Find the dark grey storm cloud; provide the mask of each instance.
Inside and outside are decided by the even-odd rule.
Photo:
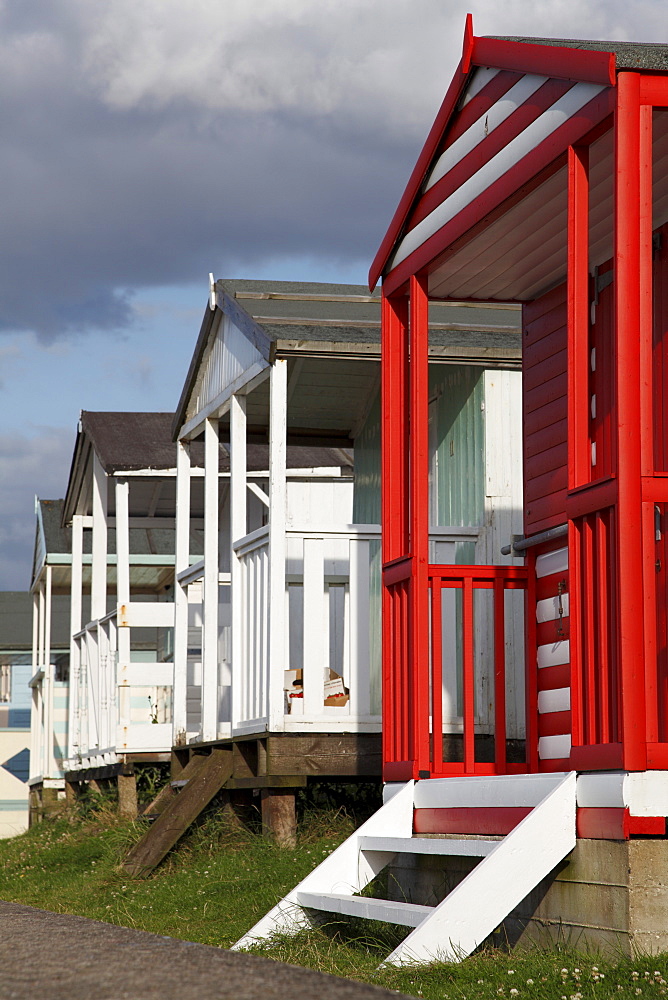
[[[0,227],[0,330],[33,330],[47,340],[74,330],[116,328],[132,320],[131,290],[151,285],[189,282],[214,268],[219,274],[284,254],[370,263],[458,58],[467,4],[460,0],[231,0],[92,0],[7,0],[0,4],[0,86],[1,100],[0,189],[4,193]],[[523,31],[619,36],[639,28],[650,34],[660,22],[660,4],[636,3],[633,20],[618,2],[560,0],[499,4],[481,0],[476,13],[481,32]]]

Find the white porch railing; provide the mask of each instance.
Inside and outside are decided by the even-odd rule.
[[[272,666],[269,661],[271,614],[269,603],[269,540],[266,526],[247,535],[233,545],[240,567],[242,637],[234,646],[234,676],[232,694],[232,733],[257,732],[267,728],[270,716],[282,718],[284,731],[374,731],[380,728],[380,571],[372,565],[380,559],[380,527],[376,525],[349,525],[344,528],[288,527],[286,533],[285,597],[286,623],[282,662]],[[458,542],[475,542],[480,531],[474,528],[435,528],[430,535],[432,558],[452,562]],[[270,670],[280,670],[285,679],[282,707],[271,713]]]
[[[119,658],[119,630],[132,627],[147,628],[174,627],[174,604],[134,602],[119,607],[101,619],[89,623],[74,637],[75,657],[71,673],[71,696],[75,700],[73,716],[74,731],[70,733],[68,766],[72,768],[94,766],[115,762],[119,753],[169,751],[172,742],[171,703],[173,680],[173,662],[135,661],[131,657]]]

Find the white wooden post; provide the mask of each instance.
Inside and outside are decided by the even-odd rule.
[[[179,440],[177,444],[175,573],[174,673],[173,678],[173,745],[184,745],[186,741],[187,719],[187,660],[188,638],[188,585],[182,586],[178,581],[178,575],[189,567],[190,557],[190,501],[191,487],[190,446],[188,442]]]
[[[107,476],[98,457],[94,452],[93,459],[93,485],[92,508],[93,514],[92,547],[91,606],[91,620],[96,621],[104,617],[107,610],[107,585],[108,507]],[[94,732],[95,746],[99,746],[100,726],[101,665],[100,660],[101,651],[98,631],[96,630],[94,640],[89,636],[88,650],[89,704],[88,711],[89,715],[88,722],[89,743],[92,732]]]
[[[83,519],[81,515],[74,514],[72,522],[72,564],[70,594],[70,661],[67,756],[72,759],[78,752],[80,744],[80,734],[79,730],[81,705],[81,696],[80,692],[81,678],[80,647],[73,637],[82,629],[82,573],[83,551]]]
[[[39,623],[38,628],[38,657],[39,667],[42,673],[42,679],[40,687],[40,706],[39,710],[40,720],[40,770],[42,776],[48,776],[48,767],[46,753],[46,718],[45,697],[48,692],[48,684],[45,660],[45,583],[41,582],[39,591],[38,608]]]
[[[207,419],[205,423],[204,533],[203,623],[202,647],[201,737],[204,742],[217,739],[218,699],[218,601],[219,557],[218,525],[219,515],[219,440],[217,419]]]
[[[117,611],[130,603],[130,556],[129,513],[129,481],[117,479],[115,487],[117,568]],[[117,643],[118,653],[116,670],[110,671],[110,684],[117,690],[118,706],[118,718],[110,718],[113,745],[118,744],[116,726],[125,727],[129,726],[131,721],[131,693],[129,687],[118,684],[125,668],[129,666],[131,659],[131,631],[129,626],[119,626],[117,634]],[[110,715],[113,708],[113,699],[109,706]],[[107,652],[112,655],[110,648]]]
[[[38,609],[38,660],[39,668],[43,670],[45,661],[44,655],[45,643],[45,584],[41,583],[39,588]]]
[[[51,663],[51,619],[52,597],[52,566],[47,564],[46,569],[45,598],[45,618],[44,627],[45,645],[44,649],[46,690],[45,723],[45,733],[46,749],[45,758],[48,776],[53,777],[55,773],[53,718],[53,708],[54,694],[53,690],[55,679],[54,669]]]
[[[285,573],[286,551],[286,450],[287,428],[287,361],[280,359],[273,364],[270,373],[269,440],[269,683],[269,731],[281,731],[284,727],[284,695],[283,691],[285,660]]]
[[[30,761],[30,777],[36,777],[40,775],[39,766],[40,759],[39,740],[39,734],[41,723],[39,708],[39,681],[31,689],[31,738]],[[39,599],[37,591],[32,593],[32,674],[33,676],[39,671],[38,650],[39,622]]]
[[[329,665],[329,653],[328,618],[325,614],[324,557],[323,538],[304,538],[303,543],[303,670],[304,714],[308,716],[322,716],[324,701],[324,677]]]
[[[91,614],[91,620],[102,618],[106,614],[107,576],[107,516],[108,512],[107,493],[107,478],[98,456],[94,453],[93,460],[93,498],[92,507],[93,513],[92,546]]]
[[[368,540],[357,539],[353,536],[349,543],[349,607],[350,689],[351,713],[361,718],[370,715],[370,587],[370,544]]]
[[[231,608],[231,659],[232,669],[231,718],[232,732],[242,717],[242,707],[245,703],[244,693],[251,682],[248,672],[251,668],[250,660],[245,654],[243,613],[244,603],[242,590],[244,581],[241,563],[233,544],[247,534],[247,450],[246,427],[246,396],[232,395],[230,403],[230,536]]]

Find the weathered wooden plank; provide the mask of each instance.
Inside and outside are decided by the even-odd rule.
[[[379,734],[298,734],[287,736],[270,736],[267,740],[267,775],[291,774],[374,777],[381,774],[381,743]]]
[[[143,811],[143,815],[147,817],[160,815],[167,807],[177,794],[176,790],[169,780],[160,790],[153,800]],[[178,773],[178,780],[189,780],[194,777],[201,769],[209,758],[203,755],[194,755],[186,766]]]
[[[232,754],[228,749],[215,748],[205,760],[205,764],[165,809],[130,852],[123,863],[123,869],[130,876],[143,877],[149,874],[160,862],[229,778],[232,772]]]

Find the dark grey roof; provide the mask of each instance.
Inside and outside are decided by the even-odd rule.
[[[351,345],[380,345],[380,289],[370,293],[365,285],[230,279],[216,281],[217,290],[240,306],[271,344],[289,348],[290,343],[306,342]],[[520,310],[499,305],[467,304],[433,301],[429,308],[429,345],[447,348],[461,344],[462,334],[469,348],[520,348]],[[177,438],[211,333],[214,313],[207,307],[172,427],[173,438]]]
[[[142,469],[170,469],[176,466],[176,453],[170,432],[172,413],[134,412],[100,412],[82,411],[81,416],[82,431],[90,440],[106,472],[112,472],[124,469],[131,471]]]
[[[598,40],[564,39],[509,36],[491,36],[501,40],[586,50],[610,52],[615,54],[616,68],[621,69],[668,70],[668,45],[655,43]]]
[[[176,466],[176,450],[171,435],[172,414],[162,413],[101,412],[82,411],[82,429],[88,436],[105,470],[109,473],[121,470],[170,469]],[[353,465],[351,456],[340,449],[319,447],[289,446],[287,450],[287,468],[344,467]],[[247,447],[247,467],[249,471],[262,471],[268,469],[268,445],[249,443]],[[191,446],[191,464],[202,468],[205,462],[202,442],[194,442]],[[226,472],[230,469],[229,449],[221,442],[219,471]],[[60,505],[61,513],[63,501],[48,501]]]
[[[28,592],[0,591],[0,652],[17,651],[29,651],[32,647],[32,595]],[[51,613],[51,649],[69,649],[69,598],[61,595],[53,595]]]
[[[44,536],[47,553],[71,553],[71,528],[62,527],[62,515],[64,503],[64,499],[51,500],[39,499],[41,517],[44,529]]]

